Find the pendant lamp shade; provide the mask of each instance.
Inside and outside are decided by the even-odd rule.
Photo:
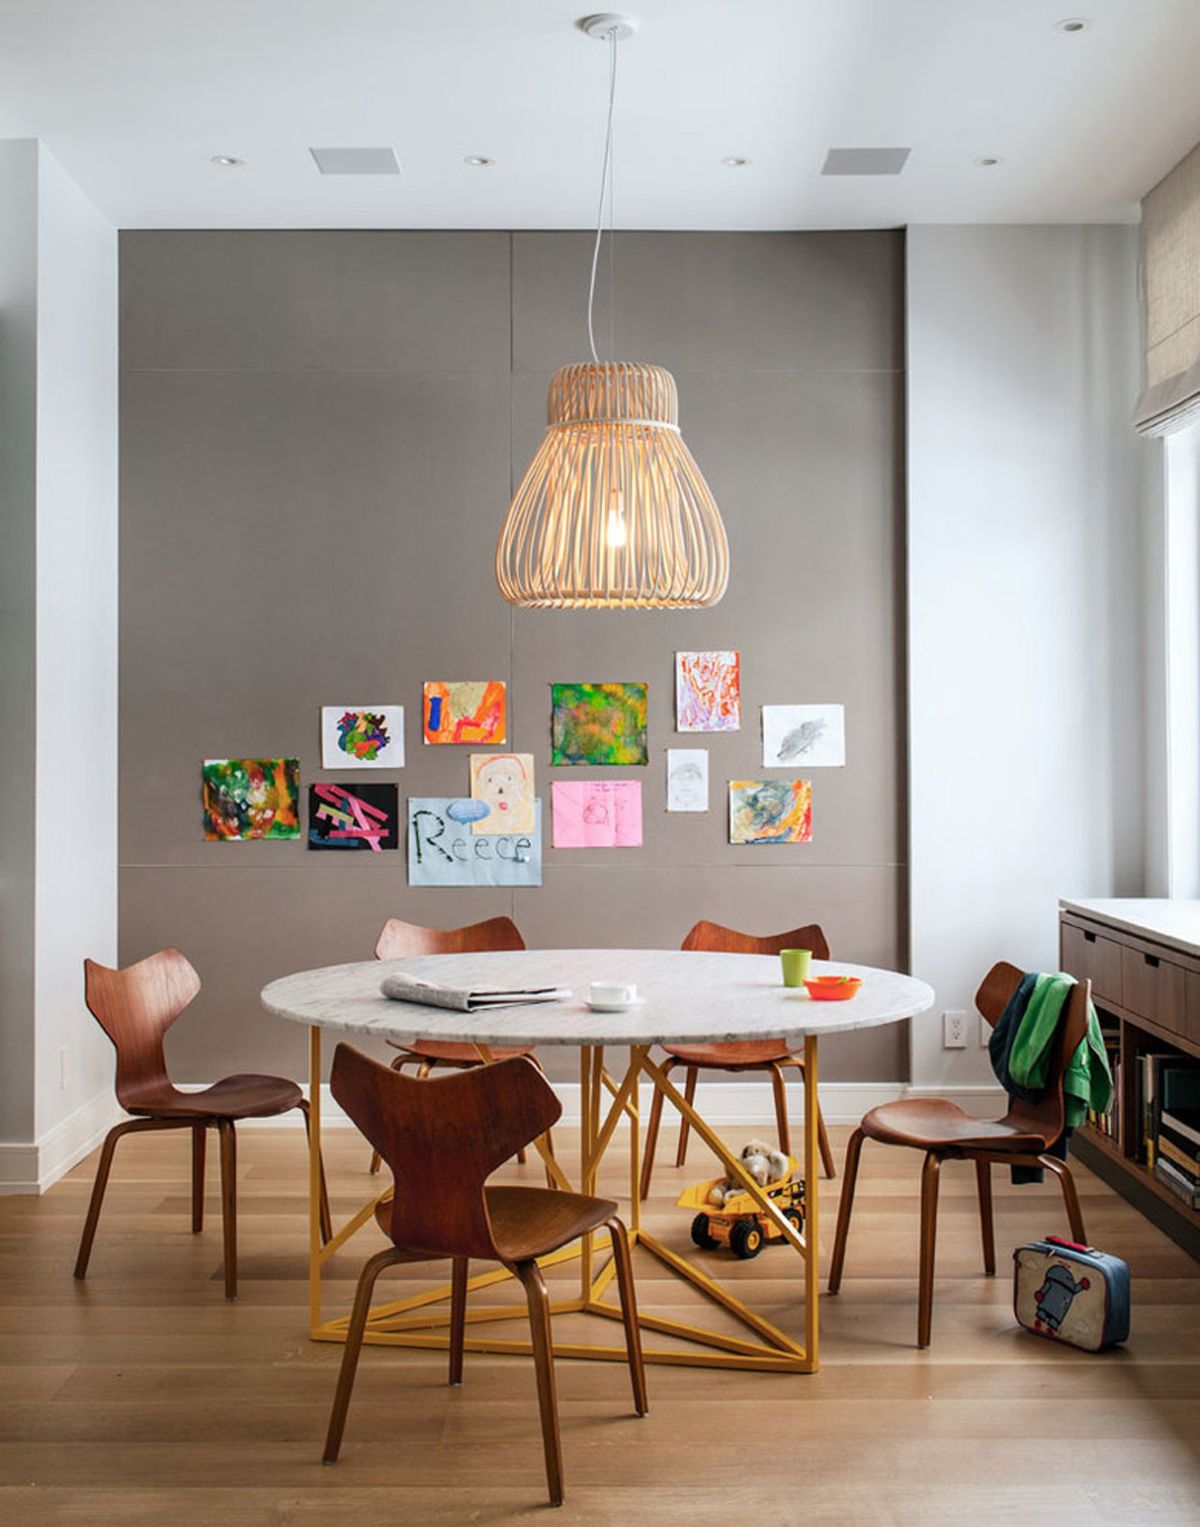
[[[556,371],[549,387],[547,432],[516,491],[498,542],[496,569],[500,592],[513,605],[540,608],[697,608],[716,604],[726,590],[729,563],[727,538],[717,505],[679,430],[676,383],[669,371],[654,365],[618,362],[573,364]]]

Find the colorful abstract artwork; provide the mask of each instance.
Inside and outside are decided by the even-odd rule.
[[[667,777],[667,812],[706,812],[709,808],[709,757],[707,749],[668,749],[666,755]]]
[[[473,800],[487,809],[472,822],[473,834],[486,835],[533,831],[536,819],[533,754],[470,754],[471,793]]]
[[[582,781],[555,781],[552,786],[553,845],[557,848],[597,848],[639,846],[643,843],[642,820],[642,787],[639,781],[586,780]]]
[[[471,831],[481,803],[471,798],[410,798],[408,802],[408,882],[410,886],[541,886],[542,878],[541,802],[535,802],[535,824],[532,831],[477,836]]]
[[[676,652],[676,729],[680,732],[716,732],[740,730],[740,655],[737,651]]]
[[[500,681],[429,681],[423,685],[423,735],[425,744],[466,744],[503,745],[507,739],[506,683]]]
[[[809,843],[812,835],[811,783],[805,780],[779,780],[757,781],[734,780],[729,782],[729,835],[731,844]]]
[[[763,765],[768,768],[795,767],[839,767],[845,764],[844,707],[839,704],[762,706]]]
[[[585,764],[618,766],[648,764],[647,723],[647,685],[643,683],[552,683],[552,765]]]
[[[375,852],[398,849],[397,817],[398,809],[397,786],[388,782],[353,786],[324,782],[309,786],[309,848],[319,850],[364,850]]]
[[[404,706],[371,705],[367,706],[322,706],[322,766],[327,769],[350,768],[394,769],[404,766]]]
[[[299,807],[299,760],[294,758],[268,759],[211,759],[203,762],[203,800],[204,834],[206,840],[292,839],[300,836]]]

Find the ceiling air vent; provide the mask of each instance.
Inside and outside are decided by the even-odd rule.
[[[825,176],[898,175],[903,169],[911,150],[907,147],[884,147],[880,148],[830,148],[821,173]]]
[[[399,175],[401,170],[394,151],[391,147],[312,147],[309,151],[322,175]]]

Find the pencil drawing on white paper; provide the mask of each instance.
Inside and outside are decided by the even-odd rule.
[[[667,749],[667,812],[706,812],[709,808],[708,754],[707,749]]]
[[[805,767],[836,767],[845,765],[844,708],[841,704],[811,704],[807,705],[766,705],[762,708],[763,763],[767,768],[780,768],[801,765]]]

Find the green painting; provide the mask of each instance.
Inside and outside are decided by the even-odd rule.
[[[647,721],[647,685],[643,683],[552,683],[552,764],[556,766],[582,764],[624,766],[648,764]]]
[[[293,758],[264,759],[209,759],[203,765],[204,836],[209,841],[299,837],[299,761]]]

